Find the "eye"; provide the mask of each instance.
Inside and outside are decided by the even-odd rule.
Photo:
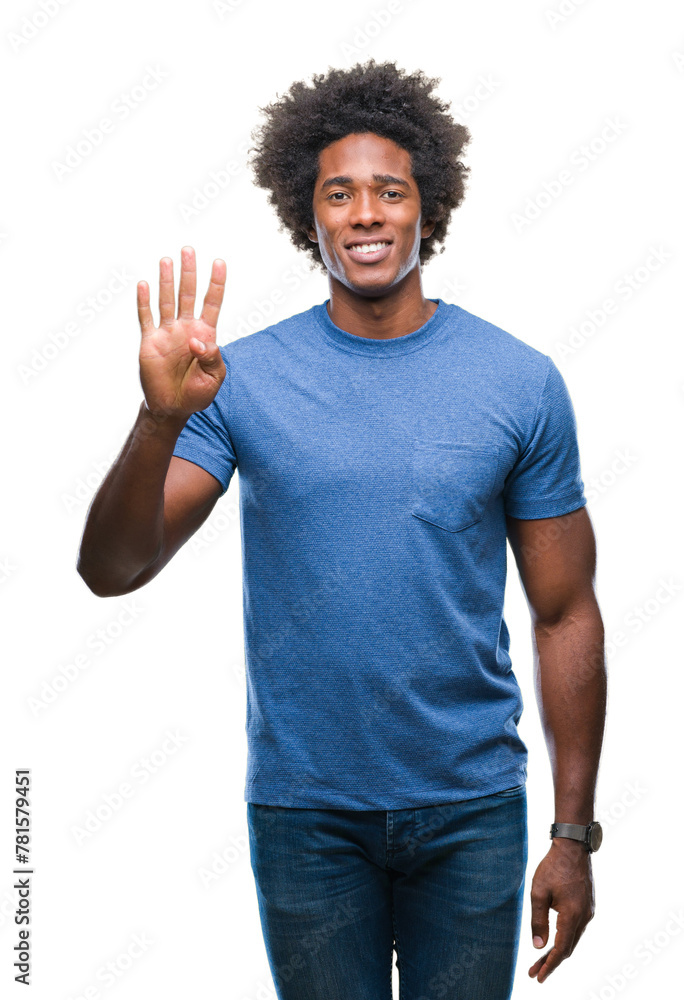
[[[346,192],[337,191],[339,192],[334,192],[328,196],[327,200],[340,200],[343,198],[347,197]],[[339,195],[341,198],[336,197]]]
[[[398,197],[396,198],[392,198],[389,200],[397,200],[403,197],[404,197],[403,193],[394,190],[390,190],[384,193],[390,195],[395,195]]]

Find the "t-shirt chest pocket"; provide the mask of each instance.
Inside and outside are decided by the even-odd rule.
[[[482,517],[493,490],[498,469],[499,451],[498,446],[418,439],[414,439],[412,455],[411,515],[451,532],[461,531],[478,522]]]

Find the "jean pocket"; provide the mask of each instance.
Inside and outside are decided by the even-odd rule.
[[[499,447],[488,445],[414,439],[412,458],[413,494],[411,515],[451,532],[461,531],[477,523],[482,517],[493,490],[499,463]]]

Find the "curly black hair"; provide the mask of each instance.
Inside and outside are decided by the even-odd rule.
[[[420,261],[422,265],[442,250],[451,214],[464,198],[466,177],[470,169],[458,158],[472,137],[465,126],[455,122],[447,112],[450,106],[431,93],[441,79],[426,77],[422,70],[408,75],[392,62],[377,63],[372,58],[347,70],[330,68],[327,74],[313,74],[311,86],[302,81],[294,82],[287,93],[274,102],[259,109],[267,119],[253,131],[250,162],[257,185],[270,191],[269,198],[281,222],[280,230],[289,231],[293,245],[309,252],[325,271],[318,243],[309,240],[307,230],[313,226],[313,193],[319,170],[319,154],[328,145],[350,134],[368,132],[388,138],[407,151],[411,157],[412,173],[420,192],[422,219],[436,221],[434,232],[421,242]]]

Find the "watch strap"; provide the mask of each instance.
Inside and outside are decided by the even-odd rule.
[[[559,823],[554,823],[551,827],[550,838],[561,837],[577,840],[586,843],[587,837],[588,827],[579,824]]]

